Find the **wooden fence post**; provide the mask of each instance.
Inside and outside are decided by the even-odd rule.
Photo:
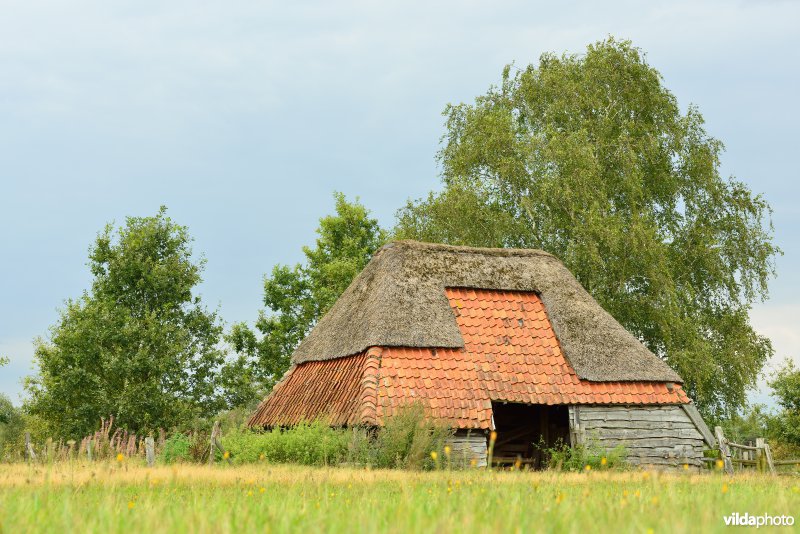
[[[733,474],[733,464],[731,460],[731,455],[727,440],[724,436],[722,428],[719,426],[715,426],[715,436],[718,443],[724,466],[725,472],[728,474]]]
[[[25,436],[25,456],[28,461],[35,461],[37,458],[30,439],[30,433],[26,431]]]
[[[216,433],[219,431],[219,423],[218,421],[213,424],[210,440],[209,465],[213,465],[214,461],[214,453]]]
[[[145,440],[145,445],[146,459],[148,467],[153,467],[155,459],[154,442],[154,437],[146,437]]]
[[[775,468],[770,446],[765,439],[764,444],[764,454],[766,461],[766,465],[771,475],[777,475]]]
[[[93,450],[92,452],[93,446],[93,439],[89,438],[87,442],[87,457],[89,462],[93,461]]]
[[[756,453],[757,457],[756,458],[757,462],[756,467],[759,472],[766,472],[766,467],[765,465],[766,461],[766,456],[764,450],[764,446],[765,442],[764,438],[757,438],[755,445],[758,449]]]

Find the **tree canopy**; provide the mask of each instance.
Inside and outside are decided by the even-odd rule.
[[[88,264],[93,276],[92,287],[79,298],[67,300],[47,340],[39,338],[34,352],[39,374],[27,380],[26,388],[30,396],[25,409],[47,423],[54,437],[75,438],[93,431],[102,417],[115,416],[118,425],[136,431],[170,428],[216,412],[222,406],[217,392],[217,373],[225,358],[217,346],[222,329],[216,313],[207,311],[193,292],[200,280],[205,261],[192,259],[191,240],[187,228],[172,222],[163,206],[154,217],[128,217],[125,225],[117,230],[109,223],[90,248]]]
[[[288,368],[292,352],[321,316],[327,311],[369,260],[374,252],[387,240],[387,234],[359,201],[349,202],[342,193],[335,193],[335,214],[320,218],[315,247],[304,246],[305,263],[293,266],[277,265],[264,280],[264,304],[268,310],[260,313],[255,325],[258,335],[244,323],[235,324],[226,338],[238,355],[238,359],[226,370],[230,404],[238,405],[251,400],[272,386]]]
[[[608,312],[681,374],[687,390],[707,415],[720,416],[740,408],[772,350],[770,341],[754,331],[747,316],[753,301],[765,299],[779,249],[774,245],[768,203],[739,180],[720,176],[721,142],[707,133],[701,113],[694,105],[682,112],[674,95],[664,86],[662,77],[629,42],[610,39],[590,45],[582,55],[542,55],[537,65],[504,68],[501,82],[470,104],[449,105],[445,110],[446,130],[438,157],[442,171],[443,190],[409,203],[398,214],[397,236],[439,242],[477,246],[539,248],[558,256]]]
[[[800,371],[791,360],[787,360],[786,365],[780,370],[774,374],[769,383],[780,409],[776,415],[770,419],[770,425],[772,432],[785,442],[800,446]]]

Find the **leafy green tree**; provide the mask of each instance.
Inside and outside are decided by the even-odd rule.
[[[77,299],[67,301],[58,321],[51,329],[49,340],[37,339],[35,356],[39,374],[27,380],[26,387],[30,397],[26,405],[28,412],[47,422],[54,437],[75,438],[94,430],[102,417],[115,416],[117,424],[137,432],[185,424],[195,418],[213,413],[221,407],[217,390],[217,375],[224,358],[217,345],[223,329],[216,314],[207,311],[193,291],[200,280],[205,260],[193,261],[187,228],[172,222],[163,206],[156,216],[148,217],[130,217],[117,232],[111,224],[99,235],[90,250],[88,265],[94,278],[90,289]]]
[[[0,394],[0,461],[19,456],[22,450],[22,446],[24,429],[24,418],[20,409],[14,406],[7,396]]]
[[[779,439],[796,446],[800,446],[800,369],[797,369],[791,360],[787,360],[785,367],[775,374],[769,384],[773,391],[773,395],[781,409],[777,414],[770,418],[770,429]]]
[[[708,416],[724,416],[744,405],[747,388],[753,387],[763,365],[773,351],[768,339],[755,333],[747,316],[753,302],[765,298],[778,249],[773,242],[769,203],[735,178],[723,178],[719,172],[722,143],[707,133],[699,110],[691,105],[684,114],[659,74],[630,42],[610,39],[590,45],[583,55],[542,55],[538,64],[519,70],[506,66],[500,83],[471,104],[450,105],[445,109],[446,131],[439,155],[444,189],[399,210],[397,236],[453,244],[544,249],[560,258],[603,307],[683,376],[689,393]]]
[[[292,267],[278,264],[264,280],[264,303],[268,310],[260,313],[255,325],[258,334],[243,323],[235,324],[226,338],[238,355],[238,359],[225,372],[226,389],[229,393],[228,402],[234,405],[250,402],[272,386],[288,368],[291,353],[323,314],[329,309],[358,273],[362,270],[373,254],[386,240],[386,233],[359,201],[349,202],[342,193],[334,193],[336,214],[321,218],[315,247],[303,247],[306,262]]]

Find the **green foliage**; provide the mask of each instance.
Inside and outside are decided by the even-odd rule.
[[[117,425],[138,433],[150,430],[184,425],[198,417],[215,413],[222,405],[217,393],[217,374],[224,357],[217,346],[222,329],[216,314],[208,312],[192,291],[200,281],[204,260],[193,261],[188,228],[173,223],[163,207],[154,217],[128,217],[125,225],[116,231],[109,223],[90,248],[89,265],[94,279],[90,290],[77,299],[67,301],[58,321],[51,329],[50,340],[37,340],[35,357],[39,370],[38,375],[27,380],[26,388],[30,396],[26,409],[49,425],[50,435],[56,438],[78,438],[91,432],[103,416],[116,415]]]
[[[176,432],[164,441],[164,445],[160,454],[160,460],[168,464],[180,462],[187,462],[191,460],[190,448],[192,444],[190,437],[185,434]]]
[[[560,442],[556,447],[543,449],[549,460],[549,467],[556,470],[573,471],[585,471],[587,466],[596,470],[613,469],[617,470],[627,468],[627,451],[624,446],[620,445],[610,450],[605,449],[593,443],[586,445],[578,445],[573,447]]]
[[[373,432],[361,427],[347,428],[333,428],[321,421],[305,423],[290,428],[259,432],[241,429],[225,434],[222,443],[234,463],[241,464],[263,461],[275,463],[294,463],[308,465],[338,465],[343,464],[416,470],[434,468],[438,466],[430,456],[434,450],[442,460],[445,441],[452,436],[452,430],[427,419],[421,406],[411,405],[386,421],[385,426]]]
[[[243,323],[235,324],[226,338],[238,355],[237,360],[223,373],[223,380],[229,393],[228,403],[235,406],[248,403],[259,397],[281,377],[288,367],[291,354],[315,323],[327,311],[369,260],[373,253],[386,241],[386,234],[364,206],[357,201],[349,203],[343,194],[335,193],[335,214],[321,218],[315,247],[302,247],[307,262],[293,266],[277,265],[264,282],[264,303],[269,311],[260,313],[255,326],[260,336]]]
[[[705,131],[702,114],[692,105],[683,114],[673,94],[662,85],[662,77],[629,42],[610,39],[589,46],[584,55],[542,55],[538,64],[513,73],[506,67],[501,82],[471,104],[450,105],[445,109],[446,131],[439,156],[444,189],[399,210],[396,237],[475,246],[539,248],[557,255],[604,308],[683,376],[687,390],[707,416],[714,418],[732,413],[745,404],[746,389],[754,386],[761,368],[773,351],[769,340],[754,331],[747,315],[754,300],[765,299],[779,249],[774,244],[768,202],[737,179],[721,177],[719,170],[723,144]]]
[[[418,403],[407,405],[392,417],[387,418],[384,427],[380,429],[377,435],[373,464],[377,467],[409,469],[430,469],[438,466],[431,457],[430,452],[437,452],[439,458],[446,459],[442,453],[446,440],[453,435],[452,429],[425,416],[424,407]]]
[[[756,404],[745,408],[741,413],[735,413],[729,418],[720,423],[727,438],[736,443],[745,443],[754,442],[756,438],[772,437],[768,427],[769,422],[772,417],[763,405]]]
[[[293,463],[307,465],[336,465],[347,460],[349,447],[351,440],[350,434],[353,430],[338,428],[332,428],[324,423],[318,421],[302,424],[283,430],[279,429],[263,432],[255,432],[247,430],[241,430],[230,433],[222,439],[222,444],[230,453],[232,461],[237,464],[264,461],[276,463]],[[356,432],[365,432],[360,429],[355,429]]]
[[[15,459],[19,458],[23,449],[23,439],[25,428],[25,423],[24,416],[20,409],[13,405],[6,395],[0,394],[0,461]]]
[[[770,431],[778,438],[794,446],[800,446],[800,369],[796,368],[791,360],[787,360],[785,366],[773,376],[769,384],[773,391],[773,395],[781,409],[776,415],[770,418],[769,425]]]

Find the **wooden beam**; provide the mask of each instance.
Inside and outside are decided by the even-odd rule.
[[[695,425],[695,426],[702,436],[707,445],[712,449],[717,448],[716,442],[714,436],[702,418],[699,412],[693,404],[683,404],[681,406],[687,415]]]

